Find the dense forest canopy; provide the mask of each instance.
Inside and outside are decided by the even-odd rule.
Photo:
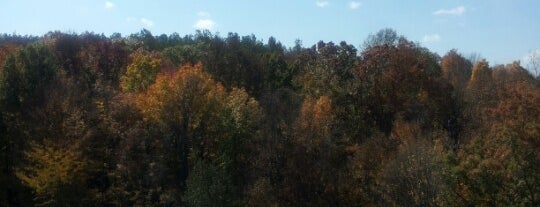
[[[230,33],[225,37],[202,31],[184,37],[177,34],[155,36],[148,29],[125,37],[117,33],[109,37],[88,32],[80,34],[49,32],[41,37],[0,34],[0,206],[540,206],[540,77],[529,73],[518,61],[504,65],[490,65],[487,61],[466,58],[456,50],[451,50],[442,57],[390,29],[383,29],[367,38],[358,48],[345,42],[336,43],[321,41],[307,48],[299,41],[288,49],[272,36],[265,43],[253,35],[246,36]]]

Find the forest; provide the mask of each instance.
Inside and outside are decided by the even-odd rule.
[[[525,69],[519,61],[501,65],[491,65],[484,59],[466,57],[454,49],[441,56],[389,29],[383,29],[368,36],[363,44],[356,47],[345,42],[336,43],[320,41],[311,46],[303,46],[299,39],[293,47],[286,47],[272,36],[265,41],[252,35],[241,36],[233,32],[223,36],[203,30],[183,37],[176,33],[156,35],[145,29],[126,37],[116,33],[108,37],[90,32],[79,33],[50,32],[41,36],[0,34],[0,206],[540,206],[540,76]]]

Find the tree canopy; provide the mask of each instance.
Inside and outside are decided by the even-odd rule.
[[[273,37],[263,40],[251,35],[228,34],[224,37],[202,30],[193,35],[165,34],[156,36],[147,30],[124,37],[118,33],[108,37],[88,32],[80,34],[51,32],[39,37],[2,35],[0,41],[0,206],[540,206],[540,82],[517,61],[503,65],[491,65],[485,60],[471,62],[455,49],[441,56],[390,29],[384,29],[371,35],[358,48],[344,41],[339,43],[320,41],[305,48],[299,40],[289,49]]]

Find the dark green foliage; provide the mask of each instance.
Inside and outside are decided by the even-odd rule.
[[[42,103],[44,98],[44,94],[55,75],[55,73],[58,68],[56,64],[54,55],[49,48],[42,45],[32,45],[22,49],[12,56],[8,57],[1,72],[1,94],[0,98],[5,107],[9,110],[20,109],[30,107],[33,105],[38,105]]]
[[[208,207],[217,206],[236,206],[240,205],[240,200],[235,199],[239,197],[233,194],[237,191],[232,181],[232,176],[224,169],[219,166],[219,163],[206,163],[203,161],[197,161],[190,175],[187,180],[187,188],[185,194],[185,200],[188,206],[210,206]]]
[[[0,124],[2,132],[0,136],[1,142],[2,171],[0,180],[2,180],[3,184],[0,190],[6,200],[1,200],[0,203],[7,203],[7,205],[26,204],[22,195],[27,195],[19,180],[15,176],[15,170],[24,158],[22,151],[27,143],[33,138],[32,130],[38,127],[32,125],[32,120],[33,112],[45,103],[46,94],[55,78],[55,74],[58,68],[54,55],[49,48],[42,45],[31,45],[23,48],[8,56],[0,72],[0,110],[1,116]]]
[[[165,48],[163,51],[163,56],[168,59],[172,62],[173,66],[178,67],[182,65],[189,64],[193,65],[201,61],[202,55],[202,53],[198,48],[191,45],[177,45],[177,46]]]

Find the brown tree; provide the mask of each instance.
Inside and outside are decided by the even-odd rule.
[[[455,90],[459,91],[463,91],[467,85],[468,80],[470,79],[472,67],[473,65],[468,60],[463,57],[455,50],[450,50],[446,55],[441,58],[441,64],[442,76],[453,86]]]

